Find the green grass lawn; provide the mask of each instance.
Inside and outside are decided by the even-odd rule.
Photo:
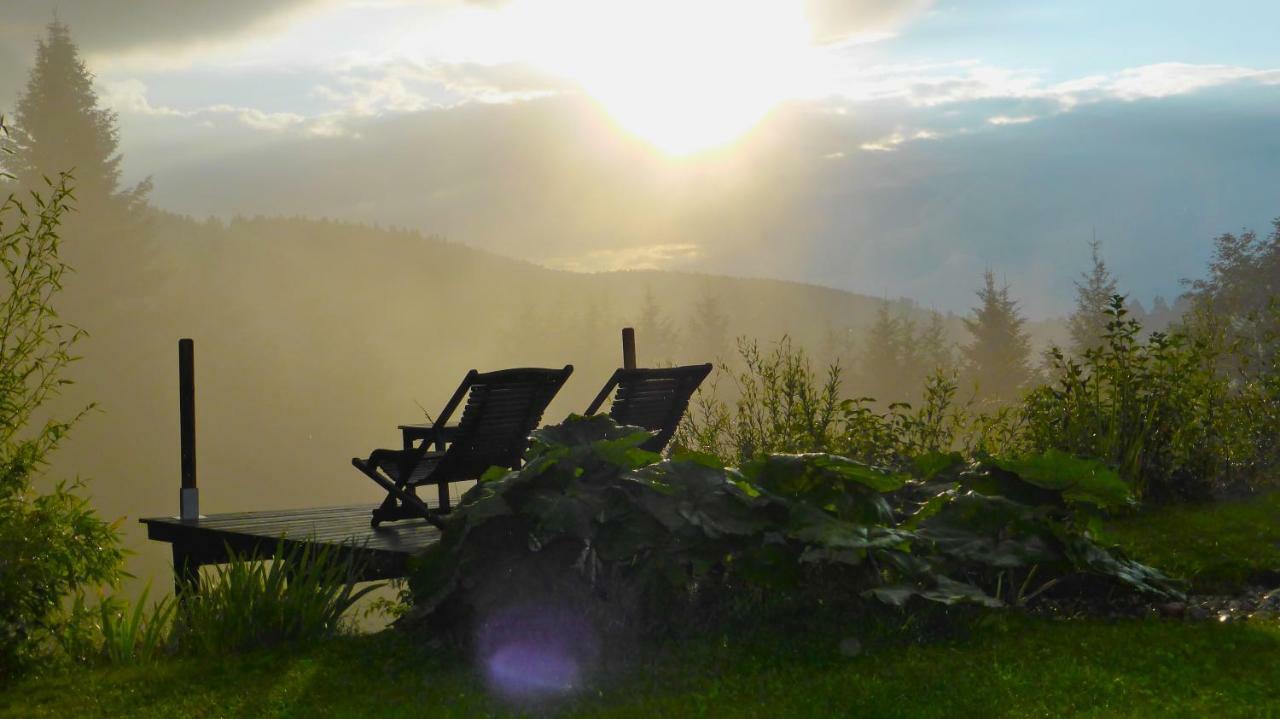
[[[858,633],[858,626],[819,626],[787,636],[767,629],[729,639],[705,638],[671,650],[664,659],[640,662],[625,678],[593,688],[553,709],[565,716],[644,717],[667,716],[821,717],[842,716],[908,717],[1207,716],[1280,716],[1280,625],[1195,623],[1143,620],[1104,623],[1008,617],[986,623],[964,639],[920,645],[875,647],[852,659],[841,656],[836,647],[839,637]],[[171,660],[144,667],[82,671],[27,680],[0,695],[0,716],[278,717],[299,716],[373,717],[506,715],[517,712],[489,698],[482,682],[464,661],[449,653],[427,651],[390,632],[379,635],[336,639],[306,647],[211,660]]]
[[[1169,574],[1190,580],[1194,591],[1209,593],[1229,593],[1257,580],[1263,573],[1280,573],[1280,491],[1244,500],[1200,505],[1179,505],[1147,510],[1133,517],[1113,522],[1108,527],[1109,539],[1114,539],[1136,559],[1160,568]]]
[[[833,613],[789,631],[770,625],[725,636],[707,635],[666,650],[662,658],[637,659],[622,676],[595,681],[569,700],[535,709],[565,716],[958,717],[1159,716],[1280,717],[1280,621],[1225,624],[1169,620],[1067,621],[993,613],[964,629],[962,638],[919,644],[884,639],[884,630]],[[0,693],[0,718],[77,716],[204,717],[368,717],[509,715],[521,712],[490,697],[480,673],[454,652],[428,649],[393,631],[223,658],[163,660],[150,666],[84,669],[28,679]],[[1280,570],[1280,493],[1241,502],[1162,508],[1111,523],[1109,533],[1136,557],[1191,580],[1198,589],[1215,591],[1239,587],[1265,571]],[[838,641],[848,636],[859,637],[869,648],[854,659],[840,655]]]

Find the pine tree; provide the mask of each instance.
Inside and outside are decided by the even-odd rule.
[[[904,346],[901,320],[893,316],[887,300],[881,302],[877,308],[875,319],[864,340],[864,348],[860,358],[859,390],[883,402],[903,401],[907,398],[901,395],[902,362]]]
[[[1076,291],[1076,309],[1068,321],[1072,353],[1078,356],[1101,343],[1108,322],[1105,310],[1113,296],[1117,294],[1117,282],[1108,269],[1099,252],[1100,243],[1095,239],[1090,242],[1092,267],[1090,271],[1081,275],[1081,279],[1075,283]]]
[[[971,343],[961,348],[969,381],[974,383],[981,395],[989,400],[999,402],[1015,400],[1032,378],[1030,363],[1031,350],[1029,339],[1024,329],[1025,320],[1021,315],[1016,302],[1010,298],[1008,285],[997,288],[992,271],[988,270],[984,273],[984,287],[976,292],[981,304],[974,308],[972,317],[963,319],[966,328],[972,336]]]
[[[68,26],[54,19],[47,27],[47,36],[38,41],[35,64],[11,119],[14,136],[14,153],[6,161],[7,170],[13,175],[20,190],[44,191],[45,177],[56,178],[59,172],[71,171],[77,213],[91,221],[83,224],[105,229],[118,229],[118,224],[139,209],[150,189],[149,179],[124,192],[119,189],[121,155],[117,152],[118,132],[115,113],[99,106],[93,87],[93,78],[72,41]]]
[[[925,376],[939,370],[950,372],[954,367],[955,361],[953,345],[948,338],[945,323],[942,314],[936,311],[931,311],[928,324],[923,327],[916,342],[925,374]]]

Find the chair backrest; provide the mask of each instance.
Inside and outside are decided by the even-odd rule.
[[[661,451],[673,436],[693,394],[713,368],[709,363],[669,368],[617,369],[586,411],[587,415],[595,414],[616,387],[609,413],[612,419],[620,424],[637,426],[656,432],[654,437],[641,446],[649,451]]]
[[[527,445],[529,434],[537,427],[546,408],[573,371],[572,364],[561,369],[529,368],[510,369],[484,373],[472,370],[438,420],[439,425],[446,422],[466,392],[466,400],[456,434],[432,476],[433,481],[446,482],[476,478],[491,466],[518,468]]]

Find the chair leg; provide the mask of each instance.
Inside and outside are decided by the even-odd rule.
[[[429,506],[413,493],[381,475],[375,467],[370,466],[368,462],[359,458],[353,458],[352,463],[355,467],[382,487],[388,492],[388,497],[380,507],[375,509],[371,523],[376,528],[383,521],[420,516],[438,528],[443,529],[444,523]],[[395,500],[399,500],[398,506]]]

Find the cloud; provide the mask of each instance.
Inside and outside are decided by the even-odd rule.
[[[1267,85],[1280,84],[1280,69],[1258,69],[1236,66],[1177,63],[1160,63],[1124,69],[1113,73],[1097,74],[1054,84],[1046,83],[1037,71],[993,66],[974,60],[937,64],[880,65],[846,75],[842,80],[843,90],[838,94],[853,100],[903,99],[914,105],[929,107],[996,98],[1051,101],[1066,109],[1084,104],[1108,100],[1131,100],[1187,94],[1211,87],[1246,82]]]
[[[1159,63],[1124,70],[1108,75],[1096,75],[1052,86],[1046,92],[1047,96],[1057,97],[1059,101],[1070,105],[1107,99],[1134,100],[1182,95],[1217,86],[1246,82],[1268,85],[1280,84],[1280,69],[1261,70],[1239,66],[1178,63]]]
[[[933,130],[924,130],[906,131],[899,129],[889,135],[863,143],[858,147],[864,151],[881,152],[891,152],[904,143],[910,141],[938,139],[942,134]]]
[[[129,116],[156,119],[173,119],[205,127],[214,127],[221,118],[230,118],[247,129],[269,132],[282,132],[288,130],[300,130],[313,135],[330,136],[341,133],[333,118],[327,115],[309,118],[296,113],[284,112],[267,112],[256,108],[222,104],[216,104],[190,109],[180,109],[154,104],[150,101],[146,85],[138,79],[129,79],[101,83],[99,96],[100,104],[117,112],[128,122]]]
[[[896,29],[911,19],[930,9],[934,4],[934,0],[803,0],[805,13],[812,29],[814,41],[820,44],[827,44],[856,39],[879,39],[891,36]]]
[[[890,151],[907,142],[975,131],[984,127],[1026,124],[1100,103],[1126,102],[1193,95],[1218,88],[1280,85],[1280,69],[1259,69],[1239,66],[1178,63],[1158,63],[1054,83],[1046,82],[1039,73],[1031,70],[994,67],[972,59],[945,63],[876,65],[850,73],[841,78],[842,90],[826,102],[840,105],[840,111],[871,118],[885,115],[897,118],[896,126],[860,143],[861,150]],[[909,132],[902,129],[903,125],[917,128]]]
[[[997,115],[987,118],[987,123],[993,125],[1012,125],[1028,123],[1038,119],[1036,116],[1030,115],[1013,116],[1003,115]]]
[[[98,99],[101,106],[111,109],[120,114],[178,117],[191,117],[194,113],[173,108],[153,105],[150,101],[146,84],[135,78],[98,82]]]
[[[95,71],[101,63],[94,60],[148,50],[148,58],[173,57],[203,43],[210,43],[282,26],[302,13],[326,6],[335,0],[4,0],[0,16],[0,108],[16,99],[34,59],[37,41],[45,35],[45,27],[55,16],[70,26],[73,40]]]
[[[604,250],[594,250],[565,257],[551,258],[543,263],[552,268],[580,272],[602,272],[622,270],[655,270],[683,266],[698,258],[701,254],[698,245],[685,243],[674,243]]]
[[[434,107],[447,107],[470,102],[503,103],[535,99],[560,93],[570,89],[569,83],[545,75],[526,65],[511,63],[488,65],[477,63],[421,62],[397,57],[388,61],[351,63],[336,68],[329,80],[315,88],[314,93],[334,104],[337,113],[358,117],[392,113],[414,112]]]
[[[77,44],[86,52],[116,51],[143,46],[176,46],[193,41],[243,32],[286,20],[298,11],[326,4],[329,0],[144,0],[111,1],[102,0],[6,0],[0,42],[19,43],[31,49],[48,23],[56,16],[70,26]]]

